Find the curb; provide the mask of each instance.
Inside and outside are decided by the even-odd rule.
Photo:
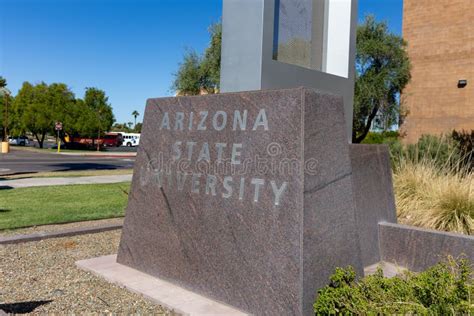
[[[99,153],[71,153],[67,152],[69,153],[55,153],[56,155],[71,156],[87,157],[100,158],[134,158],[138,155],[137,154],[136,152],[132,153],[123,153],[125,154],[110,152],[112,153],[105,153],[107,152]]]
[[[104,232],[108,231],[121,229],[123,225],[121,224],[109,224],[100,226],[84,228],[74,228],[53,232],[41,232],[30,234],[25,234],[6,237],[0,237],[0,245],[16,244],[47,239],[64,237],[80,235],[98,233]]]

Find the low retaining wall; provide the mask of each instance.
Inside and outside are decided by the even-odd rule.
[[[35,241],[52,238],[66,237],[71,236],[88,234],[104,232],[114,230],[121,229],[123,225],[121,224],[109,224],[105,225],[90,227],[80,227],[50,232],[41,232],[29,234],[16,235],[5,237],[0,237],[0,245],[13,244]]]
[[[380,249],[382,260],[396,264],[407,268],[412,271],[422,271],[434,265],[443,260],[448,256],[458,257],[463,256],[474,262],[474,236],[471,236],[425,229],[415,227],[389,223],[379,223],[379,237]]]
[[[388,145],[376,145],[350,144],[350,153],[352,168],[352,179],[353,185],[354,201],[356,208],[356,218],[360,242],[362,262],[365,267],[375,264],[381,261],[379,246],[379,232],[378,223],[383,222],[397,223],[395,201],[392,182],[392,173],[389,149]]]

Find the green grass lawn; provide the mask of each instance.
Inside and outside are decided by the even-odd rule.
[[[124,183],[57,186],[24,188],[5,190],[0,190],[0,230],[48,224],[53,224],[100,219],[118,217],[123,216],[128,197],[125,192],[129,192],[130,182]]]

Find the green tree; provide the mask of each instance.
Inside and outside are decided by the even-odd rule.
[[[410,62],[405,49],[406,43],[402,37],[389,32],[387,24],[383,22],[377,22],[373,16],[369,15],[362,24],[357,27],[355,99],[354,104],[353,129],[352,142],[357,143],[362,142],[370,130],[373,122],[378,120],[378,123],[384,126],[391,126],[400,119],[399,95],[410,79]]]
[[[143,124],[141,123],[137,123],[134,128],[133,132],[137,133],[141,133],[142,128]]]
[[[196,95],[200,94],[201,89],[203,85],[202,83],[203,81],[200,68],[201,63],[201,59],[195,51],[190,50],[185,53],[183,62],[180,65],[177,73],[174,74],[175,78],[172,88],[177,94],[182,95]]]
[[[43,82],[34,86],[27,82],[25,82],[15,98],[14,105],[15,119],[20,127],[26,129],[31,132],[38,142],[41,149],[43,145],[46,134],[52,129],[54,122],[52,114],[53,113],[49,104],[49,96],[48,85]]]
[[[136,110],[132,112],[132,116],[134,117],[134,125],[135,127],[137,123],[136,122],[137,117],[140,115],[138,111],[137,112]]]
[[[84,102],[86,108],[84,130],[83,132],[89,136],[93,137],[95,135],[98,139],[102,136],[104,132],[110,130],[115,120],[112,108],[104,91],[96,88],[87,88],[85,93]]]
[[[221,23],[215,23],[209,27],[210,38],[211,37],[209,46],[204,53],[204,57],[201,64],[201,69],[203,80],[203,84],[202,88],[206,91],[210,93],[215,93],[219,91],[220,83],[221,52],[222,40],[222,27]]]
[[[199,54],[192,50],[186,51],[182,63],[180,63],[178,71],[174,74],[175,78],[172,86],[172,90],[181,95],[197,95],[202,92],[211,93],[216,93],[219,91],[220,75],[221,53],[222,30],[221,23],[210,25],[209,32],[211,37],[209,46],[202,57]]]
[[[2,123],[2,140],[6,142],[8,124],[7,119],[8,116],[7,112],[8,108],[8,102],[10,97],[6,90],[7,83],[6,79],[1,76],[0,77],[0,120]]]
[[[112,127],[112,131],[117,132],[131,132],[131,131],[128,126],[127,123],[115,123]],[[140,124],[139,122],[138,124]]]
[[[75,110],[75,97],[66,84],[60,83],[55,83],[48,85],[43,82],[34,86],[27,82],[24,82],[13,104],[13,111],[12,116],[15,123],[14,128],[15,132],[19,134],[27,131],[31,132],[38,142],[40,148],[43,148],[45,138],[48,133],[55,135],[54,127],[56,122],[62,122],[65,129],[64,132],[71,133],[75,132],[78,116],[82,113]]]
[[[76,100],[74,94],[65,83],[54,83],[48,86],[48,103],[53,121],[50,132],[53,136],[58,132],[54,130],[55,122],[61,122],[63,125],[63,130],[58,133],[60,137],[64,142],[64,135],[73,135],[78,133],[78,129],[77,122],[82,113],[76,110]]]
[[[0,76],[0,122],[1,127],[0,129],[1,137],[2,141],[8,141],[7,138],[12,129],[12,111],[11,109],[14,97],[12,97],[11,92],[7,88],[7,83],[6,79]]]

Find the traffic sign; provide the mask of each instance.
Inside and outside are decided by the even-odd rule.
[[[55,125],[55,129],[56,131],[60,131],[63,129],[63,125],[62,122],[56,122]]]

